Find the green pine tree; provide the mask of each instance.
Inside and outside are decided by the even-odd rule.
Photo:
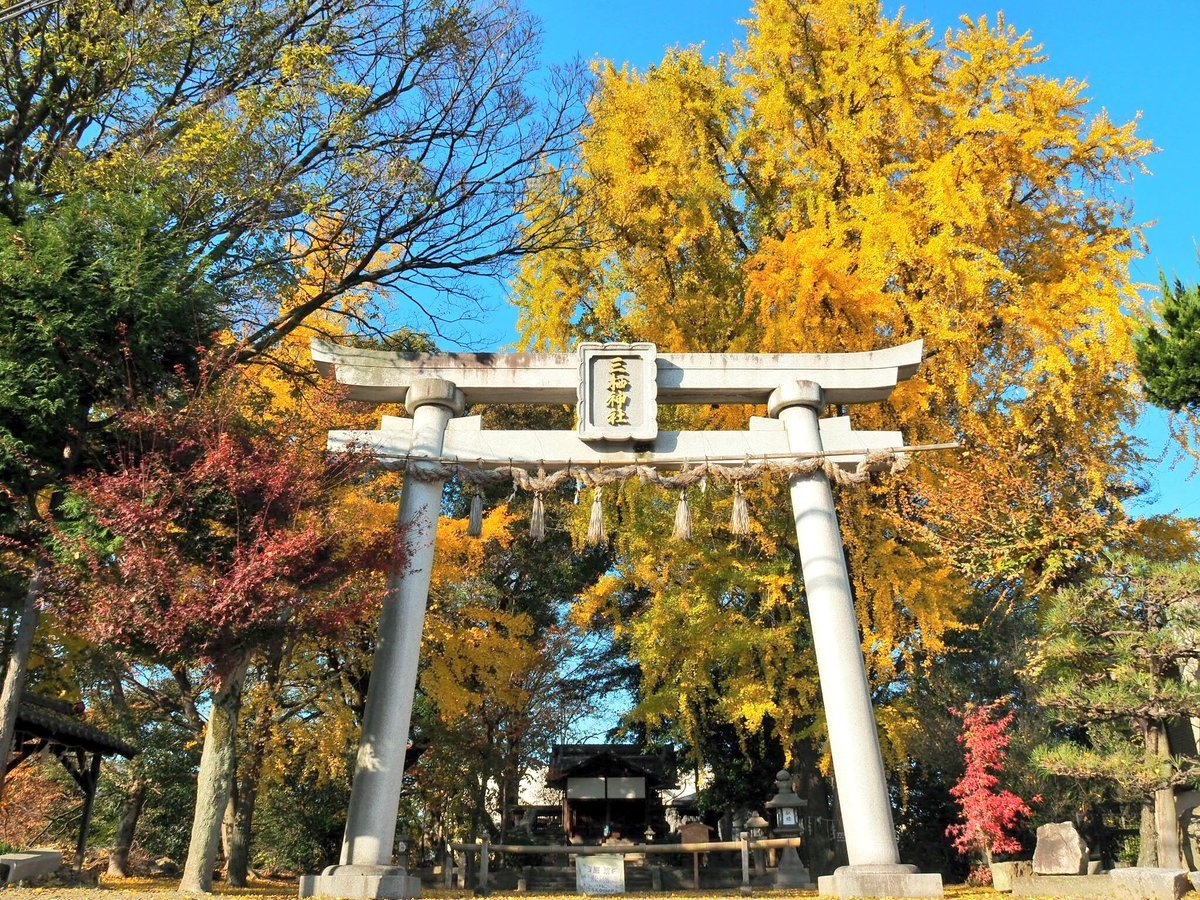
[[[1051,596],[1044,607],[1040,633],[1027,670],[1037,699],[1066,730],[1068,739],[1041,747],[1034,758],[1045,772],[1070,778],[1093,780],[1109,785],[1119,799],[1142,803],[1140,865],[1180,865],[1174,793],[1177,787],[1195,784],[1200,775],[1200,760],[1169,745],[1168,723],[1193,715],[1200,707],[1200,683],[1195,664],[1200,657],[1200,563],[1165,565],[1127,557],[1115,559],[1099,577]]]
[[[1172,410],[1200,410],[1200,286],[1187,286],[1178,278],[1171,284],[1163,275],[1162,280],[1162,329],[1151,324],[1136,341],[1138,366],[1144,379],[1146,394],[1154,404]]]

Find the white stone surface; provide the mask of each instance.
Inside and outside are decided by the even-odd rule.
[[[654,464],[657,457],[684,458],[734,464],[741,461],[756,462],[767,456],[785,456],[793,451],[784,428],[776,421],[754,417],[749,431],[662,431],[646,450],[638,452],[592,444],[567,431],[481,430],[479,416],[452,420],[446,434],[441,457],[466,464],[501,465],[510,462],[535,467],[542,465],[549,470],[572,464],[580,465],[645,463]],[[400,417],[383,416],[380,430],[330,430],[327,448],[338,451],[356,447],[369,450],[383,465],[412,456],[412,420]],[[853,431],[847,417],[820,419],[823,449],[835,452],[830,461],[848,470],[858,466],[867,451],[903,449],[902,435],[896,431]]]
[[[1033,872],[1031,860],[1016,860],[1014,861],[993,862],[990,866],[994,890],[1001,892],[1008,892],[1012,890],[1014,878],[1030,876]]]
[[[390,866],[396,826],[425,611],[431,575],[443,482],[408,478],[403,487],[397,525],[408,553],[390,577],[389,590],[382,610],[354,776],[341,859],[341,863],[359,866]],[[445,431],[454,411],[446,405],[437,388],[429,387],[428,398],[439,401],[418,405],[420,398],[409,398],[413,407],[411,450],[413,457],[439,457]]]
[[[918,874],[913,866],[899,866],[850,866],[839,868],[834,874],[818,877],[818,895],[825,897],[854,898],[943,898],[944,888],[940,874]]]
[[[845,830],[848,861],[852,867],[867,865],[897,865],[899,861],[890,803],[857,622],[830,483],[822,471],[810,476],[793,476],[790,485],[797,538],[840,807]],[[823,448],[817,408],[799,403],[779,410],[779,419],[786,427],[791,450],[798,452],[818,452]]]
[[[1084,875],[1035,875],[1014,878],[1012,890],[1013,897],[1048,898],[1072,897],[1093,898],[1100,900],[1179,900],[1190,889],[1189,880],[1182,870],[1144,869],[1129,868],[1112,870],[1106,874]],[[1118,872],[1138,873],[1130,877],[1114,876]]]
[[[421,885],[419,877],[409,876],[403,869],[393,868],[372,872],[356,866],[334,866],[326,869],[322,874],[301,876],[298,897],[339,898],[346,900],[404,900],[421,897]]]
[[[42,877],[56,872],[62,866],[62,853],[55,849],[34,849],[29,851],[9,853],[0,855],[0,884],[9,885]]]
[[[1178,900],[1191,890],[1191,884],[1186,870],[1176,868],[1154,867],[1131,867],[1109,871],[1108,876],[1123,895],[1131,897],[1158,898],[1162,900]]]
[[[885,399],[898,382],[911,376],[920,364],[924,343],[916,341],[900,346],[862,353],[802,354],[659,354],[657,358],[658,403],[763,403],[780,383],[794,379],[821,383],[829,403],[871,402]],[[465,393],[468,403],[577,403],[579,362],[577,354],[511,353],[482,353],[422,354],[349,348],[314,339],[311,353],[320,370],[348,387],[350,399],[378,402],[401,401],[414,379],[434,377],[454,382]]]

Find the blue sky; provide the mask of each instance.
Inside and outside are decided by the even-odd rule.
[[[1046,74],[1085,80],[1095,109],[1106,108],[1117,122],[1142,114],[1141,133],[1151,138],[1161,150],[1150,160],[1151,175],[1138,178],[1129,189],[1139,221],[1155,223],[1147,230],[1149,253],[1134,269],[1135,278],[1156,285],[1160,268],[1191,281],[1200,280],[1196,249],[1200,233],[1200,68],[1195,39],[1200,33],[1200,3],[1195,0],[974,0],[916,0],[903,4],[884,0],[889,15],[903,8],[908,21],[928,20],[938,36],[957,25],[961,15],[994,17],[999,10],[1018,31],[1028,31],[1044,48]],[[739,22],[750,15],[750,0],[670,0],[581,3],[564,0],[526,0],[525,5],[543,22],[545,61],[606,58],[643,68],[660,60],[667,47],[702,44],[709,55],[730,51],[746,30]],[[1140,512],[1175,512],[1200,516],[1200,483],[1188,462],[1154,464],[1145,474],[1157,484],[1136,509]],[[1136,429],[1151,455],[1171,454],[1164,415],[1152,409]],[[498,308],[486,321],[486,344],[498,348],[513,340],[513,311]]]

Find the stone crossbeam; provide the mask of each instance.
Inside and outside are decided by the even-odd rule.
[[[533,468],[542,467],[549,471],[566,467],[637,463],[669,465],[671,460],[709,460],[726,464],[761,461],[765,457],[788,456],[791,452],[786,431],[778,420],[752,416],[749,431],[661,431],[653,443],[642,449],[630,449],[628,445],[616,445],[610,448],[584,441],[568,431],[483,430],[478,416],[452,419],[446,430],[441,459],[466,465],[493,466],[511,464]],[[402,464],[411,454],[413,434],[412,419],[384,416],[380,430],[330,430],[327,445],[333,452],[357,448],[375,457],[381,465]],[[902,435],[896,431],[852,431],[848,417],[821,419],[820,426],[823,449],[833,464],[853,470],[869,451],[902,449]]]
[[[850,404],[885,400],[898,383],[914,375],[922,359],[923,344],[920,340],[885,349],[858,353],[732,354],[664,353],[656,357],[658,402],[669,404],[764,404],[772,391],[785,381],[808,380],[822,385],[827,403]],[[580,376],[579,354],[523,353],[412,353],[359,349],[313,339],[312,356],[320,371],[348,388],[349,399],[371,402],[402,402],[415,379],[440,378],[457,385],[469,403],[576,403]]]

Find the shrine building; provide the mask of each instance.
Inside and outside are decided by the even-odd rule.
[[[675,756],[670,751],[646,752],[637,746],[621,744],[560,744],[553,747],[546,780],[546,787],[562,791],[562,825],[567,841],[574,844],[593,844],[602,842],[606,837],[639,843],[645,841],[648,827],[659,838],[669,831],[662,793],[678,786]]]

